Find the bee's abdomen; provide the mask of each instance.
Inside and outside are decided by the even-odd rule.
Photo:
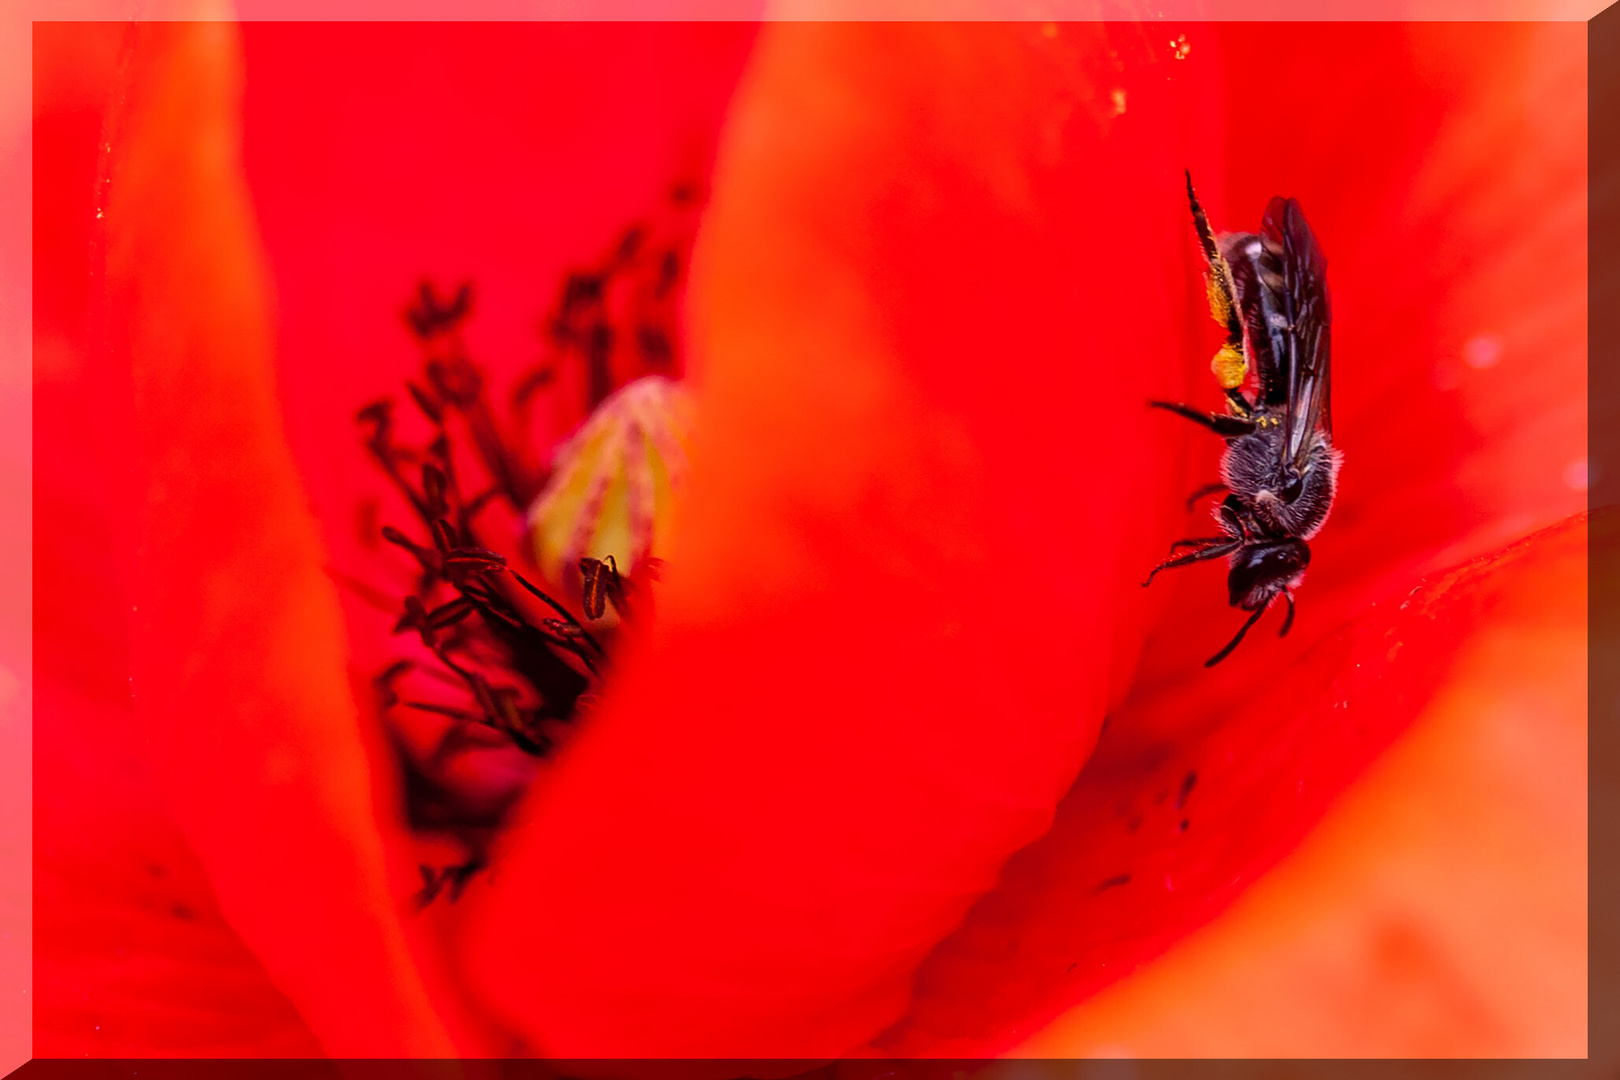
[[[1326,433],[1318,432],[1314,437],[1315,441],[1307,457],[1307,465],[1302,491],[1291,508],[1294,535],[1307,539],[1313,538],[1327,520],[1336,492],[1337,475],[1341,456],[1332,446]]]

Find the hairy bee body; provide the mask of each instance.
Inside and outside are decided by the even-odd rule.
[[[1228,645],[1206,663],[1211,666],[1228,656],[1276,597],[1284,597],[1289,610],[1280,633],[1287,634],[1294,617],[1293,589],[1299,586],[1312,556],[1307,542],[1321,530],[1333,505],[1342,455],[1333,445],[1330,407],[1331,315],[1325,274],[1326,261],[1297,201],[1274,197],[1264,215],[1261,232],[1214,235],[1198,202],[1188,173],[1187,190],[1195,226],[1209,268],[1208,289],[1211,315],[1228,333],[1210,365],[1227,400],[1227,412],[1212,415],[1182,404],[1154,400],[1151,404],[1193,420],[1226,439],[1220,482],[1209,490],[1228,492],[1214,512],[1220,535],[1176,541],[1171,557],[1152,570],[1146,586],[1159,571],[1219,557],[1227,558],[1229,603],[1252,614]]]
[[[1230,440],[1221,460],[1222,482],[1244,505],[1265,536],[1279,538],[1292,536],[1309,541],[1318,533],[1328,517],[1336,491],[1339,456],[1325,436],[1310,443],[1300,475],[1295,476],[1279,462],[1281,435],[1280,425],[1259,428],[1253,434]],[[1286,496],[1296,482],[1299,490],[1290,501]]]

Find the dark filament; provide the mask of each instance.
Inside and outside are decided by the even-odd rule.
[[[506,421],[492,408],[487,379],[468,354],[462,330],[475,309],[475,290],[466,282],[446,296],[424,281],[403,315],[424,356],[420,376],[405,383],[409,401],[433,432],[424,446],[402,443],[393,401],[378,401],[359,411],[369,453],[412,510],[413,527],[381,526],[380,537],[409,555],[417,570],[414,587],[400,602],[394,632],[418,637],[427,656],[396,661],[373,680],[382,712],[398,709],[445,720],[445,730],[424,761],[390,724],[387,732],[403,775],[407,822],[414,829],[452,833],[468,851],[465,862],[442,868],[423,866],[419,905],[442,895],[453,901],[487,861],[487,844],[519,792],[471,793],[452,789],[438,779],[453,755],[507,744],[537,758],[550,752],[607,665],[612,632],[593,633],[560,602],[509,565],[507,558],[479,535],[479,515],[495,500],[523,515],[550,478],[513,432],[527,429],[527,409],[565,361],[581,364],[587,393],[581,419],[619,386],[644,374],[679,374],[675,315],[690,239],[696,190],[688,185],[677,188],[673,201],[683,226],[673,230],[631,226],[598,263],[566,275],[545,325],[547,352],[514,386]],[[610,558],[583,560],[581,607],[589,619],[601,618],[609,605],[628,620],[629,584]],[[458,474],[455,462],[473,462],[484,475],[477,484]]]

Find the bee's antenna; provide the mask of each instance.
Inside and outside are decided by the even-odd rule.
[[[1265,605],[1255,610],[1233,638],[1222,650],[1205,662],[1205,668],[1211,668],[1226,658],[1244,638],[1249,629],[1258,621],[1269,605]]]

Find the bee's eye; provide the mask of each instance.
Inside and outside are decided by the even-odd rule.
[[[1285,503],[1292,503],[1299,497],[1303,489],[1303,477],[1295,477],[1289,481],[1282,491],[1282,498]]]

